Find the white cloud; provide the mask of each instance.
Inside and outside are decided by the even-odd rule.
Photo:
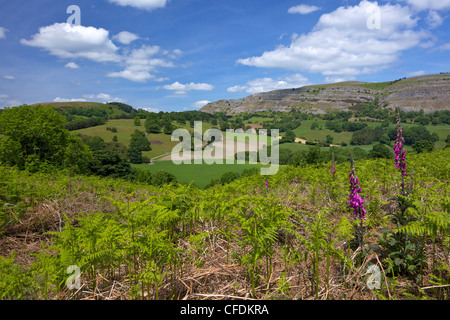
[[[99,93],[101,94],[87,94],[83,95],[83,98],[72,98],[68,99],[66,98],[57,97],[52,101],[55,102],[84,102],[88,101],[99,100],[103,102],[109,102],[113,101],[118,102],[126,102],[126,100],[124,100],[118,97],[112,97],[111,95],[103,93]]]
[[[134,7],[140,9],[144,9],[150,11],[155,10],[153,9],[161,8],[165,7],[165,6],[168,1],[166,0],[108,0],[112,3],[119,4],[117,5],[124,6],[129,6]]]
[[[239,86],[238,85],[231,87],[227,88],[227,92],[233,92],[231,93],[245,91],[247,88],[247,86]]]
[[[236,92],[245,91],[252,94],[255,93],[273,91],[273,90],[288,89],[301,87],[309,84],[308,79],[303,76],[299,74],[295,74],[290,76],[276,80],[268,77],[255,79],[247,82],[247,85],[243,86],[234,86],[227,89],[228,92]]]
[[[427,22],[431,28],[435,28],[439,26],[443,23],[444,20],[439,13],[433,10],[430,10],[426,19]]]
[[[123,53],[119,54],[119,49],[109,38],[109,33],[106,29],[99,28],[70,25],[66,23],[56,23],[49,26],[41,27],[38,33],[33,35],[30,40],[21,39],[21,43],[25,45],[41,48],[47,50],[51,54],[64,59],[86,58],[98,62],[113,62],[118,64],[124,68],[120,71],[114,71],[106,74],[110,77],[118,77],[137,82],[144,82],[151,78],[157,81],[162,81],[166,78],[159,77],[155,78],[155,74],[162,68],[174,67],[172,60],[176,58],[183,53],[178,48],[170,52],[162,49],[158,46],[143,45],[136,49],[124,48]],[[131,32],[124,31],[117,34],[113,37],[123,44],[129,44],[139,37]],[[73,61],[65,65],[68,68],[77,68],[78,65]]]
[[[207,104],[211,102],[207,100],[202,100],[191,104],[191,107],[195,109],[199,109],[206,105]]]
[[[439,47],[440,50],[450,50],[450,43],[447,43]]]
[[[113,102],[111,101],[118,102],[125,102],[127,101],[118,97],[112,97],[111,95],[104,93],[100,93],[98,94],[87,94],[83,95],[83,99],[84,98],[92,100],[100,100],[104,102]]]
[[[406,0],[406,2],[418,10],[443,10],[450,9],[450,0]]]
[[[167,81],[170,79],[166,77],[162,77],[160,78],[154,78],[153,81],[158,82],[162,82]]]
[[[164,67],[173,67],[173,63],[170,61],[161,57],[153,57],[158,54],[163,55],[166,53],[158,46],[143,45],[141,48],[132,50],[128,55],[124,57],[126,67],[123,71],[107,73],[109,77],[120,77],[137,82],[144,82],[155,77],[151,72],[157,72],[158,69]]]
[[[183,54],[182,50],[178,49],[174,49],[176,50],[173,50],[173,54],[178,55],[182,55]]]
[[[192,90],[205,91],[209,91],[214,89],[214,88],[211,84],[203,83],[194,83],[192,82],[188,84],[182,84],[177,81],[169,85],[165,85],[161,88],[168,90],[174,91],[175,94],[184,94]]]
[[[356,78],[352,76],[343,76],[341,77],[337,76],[335,77],[331,76],[333,77],[326,77],[325,80],[326,83],[336,83],[350,81],[356,80]]]
[[[107,76],[112,77],[118,77],[130,80],[136,82],[144,82],[149,79],[153,78],[153,74],[152,76],[148,71],[143,71],[126,69],[118,72],[111,72],[107,74]]]
[[[31,40],[21,39],[21,43],[28,46],[38,47],[47,50],[51,54],[61,58],[66,58],[70,59],[77,58],[86,58],[98,62],[108,62],[106,61],[120,62],[120,56],[116,53],[118,49],[109,38],[109,32],[102,28],[89,27],[72,25],[65,23],[56,23],[52,25],[39,28],[39,33],[33,35]]]
[[[422,70],[417,71],[408,73],[409,76],[418,76],[425,75],[426,73],[426,71]]]
[[[57,97],[52,101],[55,102],[85,102],[86,100],[87,99],[79,98],[74,98],[70,99],[58,97]]]
[[[5,39],[6,37],[6,33],[8,30],[6,28],[0,27],[0,39]]]
[[[66,64],[65,67],[65,68],[76,69],[80,68],[78,64],[77,66],[77,64],[73,62],[70,62]]]
[[[372,73],[387,68],[397,60],[403,51],[420,45],[422,41],[430,36],[426,31],[413,31],[417,24],[417,20],[412,17],[413,13],[409,7],[387,4],[379,6],[375,3],[364,0],[359,5],[347,7],[341,7],[330,13],[322,15],[313,30],[309,34],[294,35],[289,46],[280,45],[272,51],[265,52],[261,55],[244,59],[238,59],[238,63],[249,66],[268,68],[279,68],[317,73],[321,73],[326,76],[355,76],[359,74]],[[380,29],[369,29],[367,25],[368,20],[373,14],[374,10],[379,10],[382,18]]]
[[[294,6],[288,9],[288,13],[289,13],[296,14],[294,13],[303,14],[308,14],[316,11],[321,9],[322,8],[313,5],[299,4],[301,5]]]
[[[158,113],[162,110],[159,109],[154,107],[141,107],[138,109],[142,109],[149,112]]]
[[[127,31],[122,31],[114,36],[113,38],[122,44],[123,44],[127,45],[136,40],[140,38],[135,34]]]
[[[15,80],[15,77],[11,75],[5,75],[1,78],[8,80]]]
[[[20,100],[16,99],[13,98],[6,94],[0,94],[0,108],[15,106],[19,106],[23,104]]]

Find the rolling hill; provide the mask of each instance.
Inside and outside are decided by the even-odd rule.
[[[89,102],[84,102],[46,102],[33,104],[36,105],[38,104],[43,105],[50,105],[58,109],[63,113],[67,112],[68,110],[79,109],[91,109],[95,110],[98,115],[109,119],[114,118],[120,118],[127,117],[134,109],[130,106],[124,104],[118,103],[111,103]],[[89,114],[88,117],[96,115],[96,114]],[[72,114],[77,116],[77,113]]]
[[[381,106],[389,108],[400,108],[405,111],[419,110],[423,109],[426,113],[444,109],[450,109],[450,73],[443,73],[400,79],[388,82],[372,83],[350,81],[338,83],[307,86],[299,88],[286,89],[254,94],[240,99],[227,99],[209,103],[199,110],[210,113],[225,112],[229,114],[247,112],[270,111],[288,111],[295,107],[303,112],[318,113],[324,113],[328,110],[356,110],[373,101],[377,98]]]

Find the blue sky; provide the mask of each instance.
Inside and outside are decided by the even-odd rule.
[[[173,111],[196,110],[209,101],[244,97],[257,92],[350,80],[373,82],[394,80],[398,78],[449,71],[450,37],[450,0],[334,1],[282,0],[102,0],[94,1],[72,0],[20,0],[8,1],[0,0],[0,107],[41,102],[76,101],[119,101],[151,111]],[[76,11],[66,11],[71,4],[80,8],[80,20],[68,20]]]

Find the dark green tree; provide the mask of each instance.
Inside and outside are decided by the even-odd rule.
[[[312,147],[309,147],[309,150],[307,154],[306,155],[306,163],[309,164],[317,165],[321,160],[321,151],[319,145],[316,145]]]
[[[295,133],[291,130],[287,130],[285,134],[280,141],[280,143],[291,143],[295,142],[296,137]]]
[[[369,157],[374,158],[391,158],[393,157],[393,153],[391,147],[390,149],[387,145],[380,143],[373,145],[372,151],[371,149],[369,152]]]
[[[92,136],[94,137],[89,137],[85,140],[85,144],[93,151],[102,150],[105,148],[105,143],[104,139],[99,136]]]
[[[127,156],[128,156],[130,162],[134,164],[141,164],[143,161],[142,151],[139,148],[135,147],[129,147],[127,152]]]
[[[240,176],[240,174],[239,173],[230,171],[223,174],[220,179],[220,183],[224,185],[225,184],[227,184],[239,178]]]
[[[308,154],[304,151],[298,151],[294,153],[289,157],[288,164],[298,167],[304,167],[306,164],[306,154]],[[280,158],[280,165],[281,163],[281,156]],[[280,156],[281,154],[281,149],[280,151]]]
[[[63,164],[66,171],[67,169],[70,175],[77,174],[86,174],[90,172],[89,165],[93,158],[92,151],[89,146],[85,145],[80,137],[74,135],[70,135],[68,140],[68,144],[65,151],[65,155]]]
[[[170,120],[166,120],[164,123],[163,133],[169,135],[171,135],[175,129],[175,128]]]
[[[415,152],[419,153],[426,152],[430,152],[434,150],[434,142],[427,140],[422,140],[415,142],[412,146]]]
[[[117,151],[111,150],[101,150],[93,152],[92,160],[89,166],[92,174],[105,177],[108,176],[115,178],[124,177],[128,176],[131,172],[131,168],[130,165],[125,158],[121,157]]]
[[[142,151],[150,151],[151,149],[150,143],[146,137],[144,133],[138,130],[134,130],[136,131],[132,134],[131,135],[131,139],[130,144],[127,151],[127,155],[131,163],[136,164],[142,163],[143,162]]]
[[[153,173],[151,178],[152,182],[152,185],[159,186],[176,182],[176,179],[174,175],[168,172],[164,171],[157,171]]]
[[[284,149],[284,148],[279,150],[279,164],[281,165],[285,165],[289,164],[291,158],[293,154],[292,153],[289,149]]]
[[[141,151],[150,151],[151,149],[151,145],[149,141],[144,133],[138,130],[134,130],[136,131],[131,135],[131,139],[129,148],[135,148],[140,150]]]
[[[25,163],[26,158],[22,155],[22,147],[20,143],[11,138],[7,136],[3,137],[0,136],[0,164],[4,164],[10,166],[16,165],[19,167],[23,168]]]
[[[328,144],[332,144],[333,142],[333,137],[331,135],[327,135],[326,138],[326,143]]]
[[[411,145],[411,146],[415,143],[422,140],[427,140],[432,142],[436,142],[439,138],[435,135],[431,134],[425,126],[416,126],[408,128],[407,128],[403,130],[403,136],[405,140],[405,144],[407,145]]]
[[[34,106],[23,105],[18,107],[5,108],[0,115],[0,136],[3,136],[0,143],[0,159],[8,157],[8,164],[12,165],[16,165],[21,169],[29,168],[32,172],[40,170],[41,166],[64,169],[69,161],[77,161],[74,157],[72,149],[78,150],[78,157],[81,162],[73,167],[75,171],[79,172],[80,169],[86,167],[80,163],[90,158],[90,151],[85,148],[81,147],[81,140],[75,136],[66,129],[66,118],[51,106],[34,105]]]

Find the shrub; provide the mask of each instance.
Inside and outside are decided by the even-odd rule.
[[[379,143],[375,145],[374,145],[372,149],[372,150],[369,151],[369,157],[374,158],[384,158],[388,159],[392,157],[393,154],[391,149],[387,146],[385,144]]]
[[[174,175],[168,172],[164,171],[157,171],[152,174],[151,182],[152,180],[152,185],[159,186],[176,182],[176,179]]]
[[[240,177],[239,173],[230,171],[223,174],[220,179],[220,183],[223,184],[227,184],[239,178]]]
[[[420,153],[424,152],[428,152],[433,151],[434,147],[434,142],[427,140],[421,140],[416,142],[412,145],[412,146],[415,152]]]

